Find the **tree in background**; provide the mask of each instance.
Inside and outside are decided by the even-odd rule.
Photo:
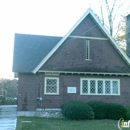
[[[19,82],[15,79],[0,79],[0,95],[3,95],[5,97],[13,97],[11,98],[17,97],[17,82]]]
[[[113,0],[113,2],[109,1],[108,3],[108,0],[101,0],[100,3],[100,7],[102,19],[103,26],[104,24],[108,29],[110,33],[111,36],[113,36],[113,24],[117,15],[117,13],[120,8],[123,4],[121,3],[117,3],[118,0]]]
[[[1,104],[4,105],[13,105],[17,104],[17,93],[18,95],[17,89],[18,91],[17,86],[17,80],[15,79],[10,80],[12,79],[0,79],[0,106]]]
[[[118,32],[118,28],[120,23],[119,19],[120,20],[129,12],[127,12],[130,7],[130,4],[128,4],[128,0],[108,0],[110,1],[106,0],[99,0],[100,7],[101,17],[102,24],[108,29],[111,36],[115,37],[116,32]],[[124,15],[123,13],[124,11]]]
[[[99,0],[100,7],[101,17],[100,17],[103,25],[107,28],[111,36],[116,40],[119,45],[123,50],[124,52],[126,49],[126,24],[125,17],[128,13],[128,10],[130,10],[130,1],[126,0]]]
[[[118,31],[115,36],[115,39],[116,41],[119,45],[124,51],[125,53],[126,51],[126,20],[124,17],[119,24],[118,27]]]

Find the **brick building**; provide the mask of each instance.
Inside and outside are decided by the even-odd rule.
[[[79,20],[70,30],[64,37],[46,36],[19,34],[15,34],[14,52],[13,67],[13,71],[17,75],[19,79],[18,84],[18,111],[22,111],[25,106],[28,111],[34,111],[38,108],[59,108],[61,104],[69,100],[80,100],[86,102],[93,100],[98,100],[111,103],[118,103],[126,106],[130,106],[130,60],[128,56],[122,51],[118,45],[103,26],[98,18],[90,8]]]

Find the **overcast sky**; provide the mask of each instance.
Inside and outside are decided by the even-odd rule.
[[[100,14],[100,10],[98,4],[98,0],[91,0],[91,2],[87,2],[90,0],[1,0],[0,3],[0,61],[1,59],[0,66],[0,77],[8,78],[13,75],[12,74],[12,66],[13,54],[14,34],[17,33],[33,34],[40,35],[51,35],[56,36],[56,35],[60,36],[64,36],[76,22],[85,12],[90,6],[93,9],[95,13]]]

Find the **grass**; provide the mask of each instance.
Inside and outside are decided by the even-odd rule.
[[[2,100],[0,103],[0,105],[17,105],[17,101],[15,100]]]
[[[18,117],[17,126],[16,130],[98,130],[96,129],[101,130],[119,130],[117,126],[117,122],[119,121],[113,120],[92,120],[78,121],[74,121],[63,119],[57,119],[51,118],[47,119],[47,118],[29,117]],[[31,123],[29,122],[21,122],[24,121],[31,121]]]

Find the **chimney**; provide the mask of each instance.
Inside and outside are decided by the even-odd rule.
[[[126,16],[126,53],[129,58],[130,58],[130,14]]]

